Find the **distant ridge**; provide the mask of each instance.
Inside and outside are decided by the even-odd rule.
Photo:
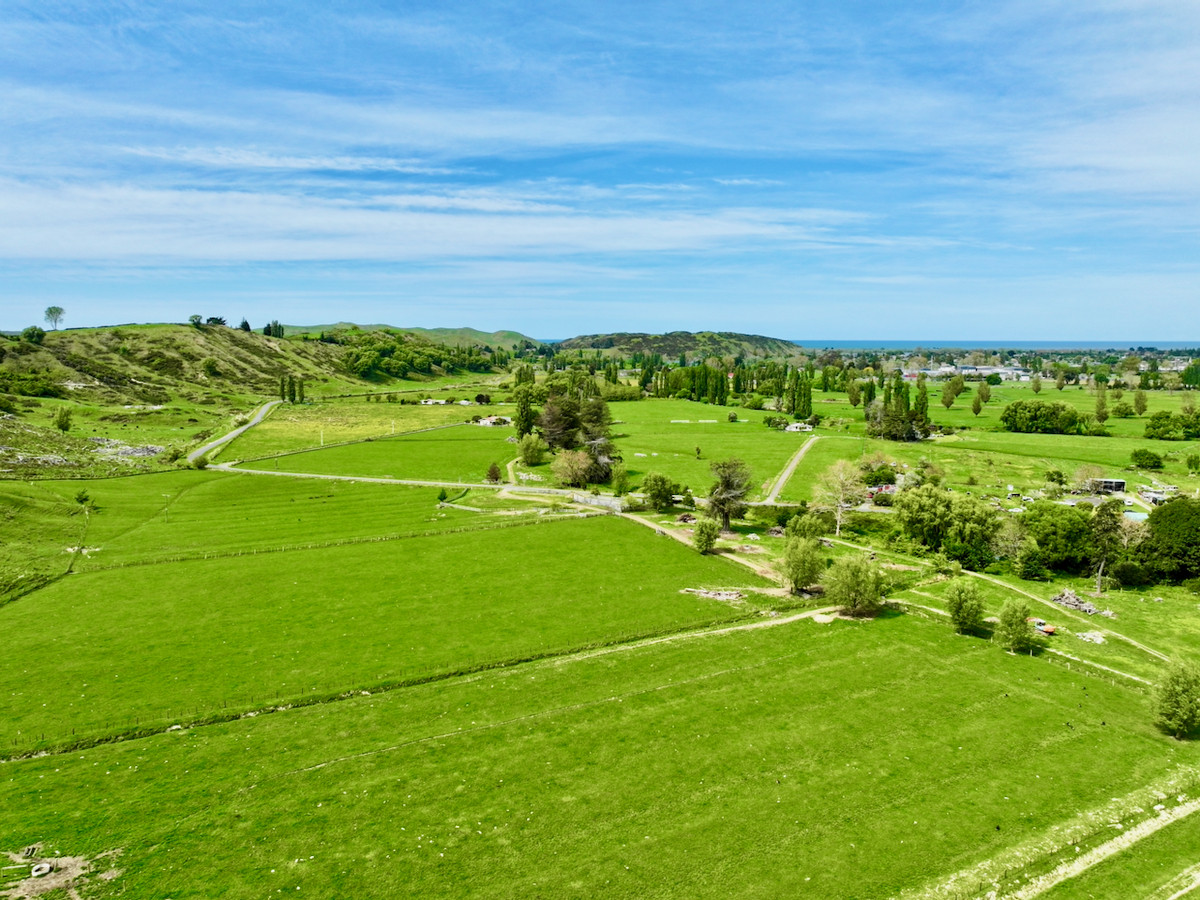
[[[508,350],[527,341],[538,346],[545,342],[527,336],[515,331],[503,330],[488,333],[472,328],[431,328],[407,327],[383,324],[359,324],[346,322],[322,325],[284,325],[285,335],[310,334],[343,330],[380,331],[384,330],[416,335],[432,342],[449,345],[486,345],[494,348],[501,347]]]
[[[635,353],[658,354],[667,359],[677,358],[682,354],[689,354],[693,357],[724,356],[793,356],[801,349],[791,341],[764,336],[729,332],[695,332],[677,331],[664,334],[616,333],[579,336],[558,342],[556,346],[562,350],[599,350],[614,356],[629,356]]]

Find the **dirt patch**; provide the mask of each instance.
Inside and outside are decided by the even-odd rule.
[[[95,868],[105,868],[94,876],[102,881],[112,881],[121,874],[121,870],[107,866],[107,862],[119,855],[123,850],[118,849],[107,851],[91,859],[81,856],[65,856],[43,857],[41,845],[33,845],[18,853],[4,853],[15,866],[28,867],[17,881],[0,892],[0,896],[9,900],[29,900],[57,891],[63,891],[70,900],[82,900],[80,890],[86,886]]]
[[[896,563],[883,563],[881,568],[900,571],[922,571],[921,567]]]
[[[703,589],[686,588],[679,591],[682,593],[687,593],[708,599],[718,600],[724,602],[730,602],[742,600],[744,596],[742,592],[735,590],[727,590],[723,591]]]
[[[812,616],[813,621],[820,624],[829,624],[835,621],[838,616],[827,614],[816,614]]]
[[[749,554],[761,554],[765,552],[762,548],[752,545],[743,544],[736,547],[736,551],[739,552]]]

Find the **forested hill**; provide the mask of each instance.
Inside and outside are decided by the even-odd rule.
[[[276,395],[280,379],[288,376],[312,382],[338,381],[352,390],[355,382],[419,379],[448,372],[486,372],[508,364],[509,350],[439,344],[413,334],[388,331],[332,330],[315,335],[285,338],[218,324],[132,325],[48,332],[27,328],[28,335],[0,341],[0,402],[3,411],[11,411],[11,397],[68,397],[108,404],[160,404],[172,396],[213,397],[220,404],[226,394]],[[281,333],[285,326],[271,323]]]
[[[563,350],[603,350],[609,355],[628,357],[638,354],[648,355],[657,354],[669,360],[686,353],[692,358],[731,356],[791,356],[798,352],[797,345],[789,341],[764,336],[725,332],[691,332],[679,331],[658,335],[639,333],[619,333],[578,336],[558,343],[557,348]]]

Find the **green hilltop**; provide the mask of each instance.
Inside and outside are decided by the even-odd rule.
[[[556,345],[559,350],[599,350],[610,356],[630,356],[636,353],[647,355],[658,354],[665,358],[676,358],[686,353],[692,358],[731,356],[787,357],[799,353],[799,346],[790,341],[763,336],[729,332],[695,332],[677,331],[664,334],[616,333],[578,336],[560,342]]]

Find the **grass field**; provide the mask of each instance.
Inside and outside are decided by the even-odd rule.
[[[766,486],[782,471],[791,457],[803,444],[808,436],[765,429],[762,423],[763,413],[677,400],[647,400],[612,404],[614,440],[623,457],[635,489],[640,485],[642,477],[651,472],[663,473],[678,483],[689,485],[698,496],[706,494],[713,479],[710,467],[713,462],[733,457],[742,458],[749,465],[755,487],[752,497],[761,497]],[[731,424],[726,418],[731,411],[737,411],[741,421]],[[702,451],[697,459],[696,447]]]
[[[950,636],[933,624],[902,616],[861,624],[800,622],[777,628],[652,646],[568,662],[549,662],[7,765],[0,781],[0,831],[14,848],[39,840],[56,852],[90,857],[120,848],[113,883],[95,882],[91,896],[256,897],[277,891],[312,896],[419,896],[880,897],[937,884],[951,874],[1019,849],[1032,872],[1072,850],[1046,841],[1047,831],[1143,786],[1195,762],[1195,748],[1166,740],[1147,725],[1143,696],[1033,659],[1013,657]],[[1111,836],[1107,818],[1075,831],[1075,841]]]
[[[752,575],[717,558],[699,556],[673,541],[646,541],[639,527],[611,517],[347,545],[322,549],[137,566],[79,573],[0,609],[0,651],[8,663],[0,674],[0,748],[19,750],[216,713],[394,683],[408,679],[746,615],[746,610],[680,593],[681,588],[761,584]],[[618,559],[642,573],[635,586],[628,583],[621,568],[593,565],[596,559]]]
[[[220,451],[219,459],[251,459],[319,447],[328,444],[382,437],[395,433],[410,432],[432,427],[462,422],[474,415],[500,411],[491,407],[429,406],[367,401],[357,397],[319,403],[287,404],[275,409],[261,424],[243,434]]]
[[[259,461],[248,465],[254,468],[271,468],[277,471],[471,483],[483,483],[490,464],[494,462],[502,467],[516,456],[516,447],[506,440],[515,433],[508,427],[485,427],[464,424],[440,429],[287,455],[267,462]]]

